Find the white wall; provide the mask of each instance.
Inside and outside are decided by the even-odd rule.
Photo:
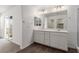
[[[1,16],[0,14],[0,37],[4,37],[2,35],[2,29],[1,31],[2,27],[2,23]]]
[[[5,15],[6,16],[13,16],[13,39],[11,41],[19,45],[23,44],[22,43],[22,19],[21,6],[15,6],[11,8],[2,14],[1,19],[3,20],[3,24],[4,24]],[[3,33],[4,31],[4,27],[3,25],[2,29]],[[2,34],[4,35],[4,33]]]
[[[22,44],[22,48],[24,48],[30,45],[33,41],[33,20],[34,14],[34,10],[33,6],[22,6],[23,10],[22,8],[23,14],[22,13],[23,17],[21,18],[23,18],[22,31],[22,40],[23,38]]]
[[[79,6],[75,6],[77,5],[73,6],[68,6],[68,23],[67,27],[68,25],[69,38],[68,42],[68,46],[72,48],[77,48],[77,8],[79,8]]]
[[[4,16],[1,15],[0,20],[0,35],[3,39],[4,37]]]
[[[78,8],[77,11],[77,47],[79,50],[79,6],[76,8]]]
[[[77,13],[78,11],[77,20],[77,44],[79,49],[79,7],[78,9]]]

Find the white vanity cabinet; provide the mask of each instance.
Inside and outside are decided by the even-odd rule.
[[[34,31],[34,41],[38,43],[44,44],[44,32],[42,31]]]
[[[48,46],[50,45],[49,38],[49,32],[41,31],[36,30],[35,32],[34,30],[34,42],[40,43]]]
[[[50,35],[50,46],[53,47],[64,50],[67,50],[67,33],[57,32],[51,32]]]
[[[67,37],[68,33],[67,32],[63,32],[51,31],[38,30],[34,30],[34,42],[40,43],[48,46],[56,48],[67,51],[67,40],[68,38]]]

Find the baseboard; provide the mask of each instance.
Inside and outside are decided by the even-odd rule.
[[[31,42],[31,43],[24,47],[21,46],[20,48],[22,49],[16,52],[17,53],[22,50],[26,48],[35,42]]]
[[[31,45],[32,44],[34,43],[32,42],[30,43],[25,46],[22,46],[19,48],[23,49]]]
[[[21,51],[23,49],[24,49],[34,43],[35,42],[31,42],[31,43],[25,46],[20,46]]]

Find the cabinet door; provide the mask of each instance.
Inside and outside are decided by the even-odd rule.
[[[54,35],[55,37],[54,33],[51,32],[50,35],[50,46],[52,47],[56,47],[55,44],[56,46],[55,41]]]
[[[50,33],[50,46],[53,47],[64,50],[67,50],[67,36],[66,35],[68,34],[62,33]]]
[[[34,31],[34,42],[38,42],[38,31]]]
[[[44,44],[44,32],[42,31],[34,31],[34,41],[40,43]]]
[[[49,32],[44,32],[44,44],[49,46]]]

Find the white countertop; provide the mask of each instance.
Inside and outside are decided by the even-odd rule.
[[[69,32],[65,30],[61,30],[53,29],[33,29],[36,30],[43,31],[47,31],[58,32],[67,33]]]

